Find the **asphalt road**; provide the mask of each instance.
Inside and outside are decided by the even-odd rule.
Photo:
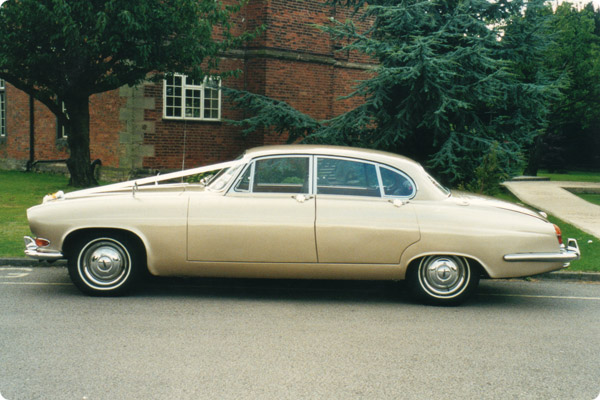
[[[193,280],[156,280],[128,298],[85,298],[69,282],[65,268],[0,268],[0,399],[287,399],[596,399],[600,393],[600,284],[553,281],[482,281],[477,295],[471,302],[456,308],[431,307],[413,303],[396,284],[377,282],[325,282],[197,279]]]

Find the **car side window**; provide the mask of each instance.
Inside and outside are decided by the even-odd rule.
[[[248,192],[250,188],[250,183],[251,175],[253,168],[252,169],[253,164],[250,164],[239,179],[234,188],[235,191],[240,192]]]
[[[246,191],[251,186],[254,193],[309,193],[309,157],[275,157],[256,160],[245,172],[236,186],[235,190],[240,191]]]
[[[350,160],[319,157],[317,163],[317,194],[324,194],[379,197],[381,196],[379,187],[376,166],[373,164]]]
[[[415,184],[406,176],[396,171],[384,167],[380,167],[380,172],[385,196],[412,197],[415,192]]]

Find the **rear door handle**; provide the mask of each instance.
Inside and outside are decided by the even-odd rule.
[[[389,202],[393,204],[396,207],[400,207],[405,205],[408,204],[409,201],[408,200],[394,199],[389,199]]]
[[[304,203],[304,202],[313,198],[313,196],[312,195],[298,194],[291,197],[293,198],[300,203]]]

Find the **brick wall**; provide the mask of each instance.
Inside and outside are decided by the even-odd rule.
[[[119,119],[119,110],[125,101],[116,91],[93,95],[90,100],[90,148],[92,160],[98,158],[102,160],[103,164],[118,167],[119,142],[114,139],[122,128]],[[7,83],[6,88],[6,141],[0,144],[0,167],[24,168],[30,157],[30,107],[29,96]],[[60,160],[68,158],[68,148],[65,140],[57,138],[57,125],[55,116],[39,101],[34,101],[34,161]]]
[[[324,5],[322,0],[256,0],[250,2],[235,18],[238,26],[251,29],[265,23],[267,30],[248,45],[246,49],[231,52],[221,59],[222,70],[239,69],[242,75],[223,81],[224,85],[266,95],[283,101],[317,119],[331,118],[357,105],[360,99],[337,101],[339,97],[350,93],[357,80],[368,77],[373,62],[363,55],[339,50],[342,44],[333,41],[312,24],[326,24],[331,17],[343,21],[351,16],[350,10]],[[163,120],[162,111],[163,101],[162,84],[147,83],[137,88],[125,88],[92,96],[90,107],[90,125],[91,157],[102,161],[103,168],[123,171],[122,179],[135,170],[165,170],[195,167],[234,158],[247,148],[259,145],[285,142],[288,137],[269,132],[257,132],[243,138],[240,130],[224,122]],[[4,143],[0,143],[0,165],[24,165],[29,158],[29,115],[28,96],[7,84],[7,137]],[[35,160],[68,158],[65,142],[56,140],[56,119],[41,103],[35,102]],[[244,118],[244,111],[234,109],[224,98],[222,104],[222,120]],[[364,29],[366,23],[357,23]]]

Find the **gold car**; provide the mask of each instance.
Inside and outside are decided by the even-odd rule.
[[[127,292],[145,269],[157,276],[391,280],[407,280],[416,295],[426,301],[441,304],[456,304],[467,298],[475,289],[481,277],[496,278],[521,277],[560,269],[579,256],[577,242],[571,239],[563,246],[560,230],[541,214],[513,204],[466,194],[453,194],[438,183],[416,162],[394,154],[362,149],[328,146],[288,145],[256,148],[247,151],[235,161],[64,194],[60,193],[45,198],[44,203],[28,210],[29,224],[35,238],[26,237],[26,254],[34,258],[50,260],[67,258],[69,274],[75,285],[83,292],[94,295],[112,295]],[[197,183],[185,182],[211,171],[216,175]]]

